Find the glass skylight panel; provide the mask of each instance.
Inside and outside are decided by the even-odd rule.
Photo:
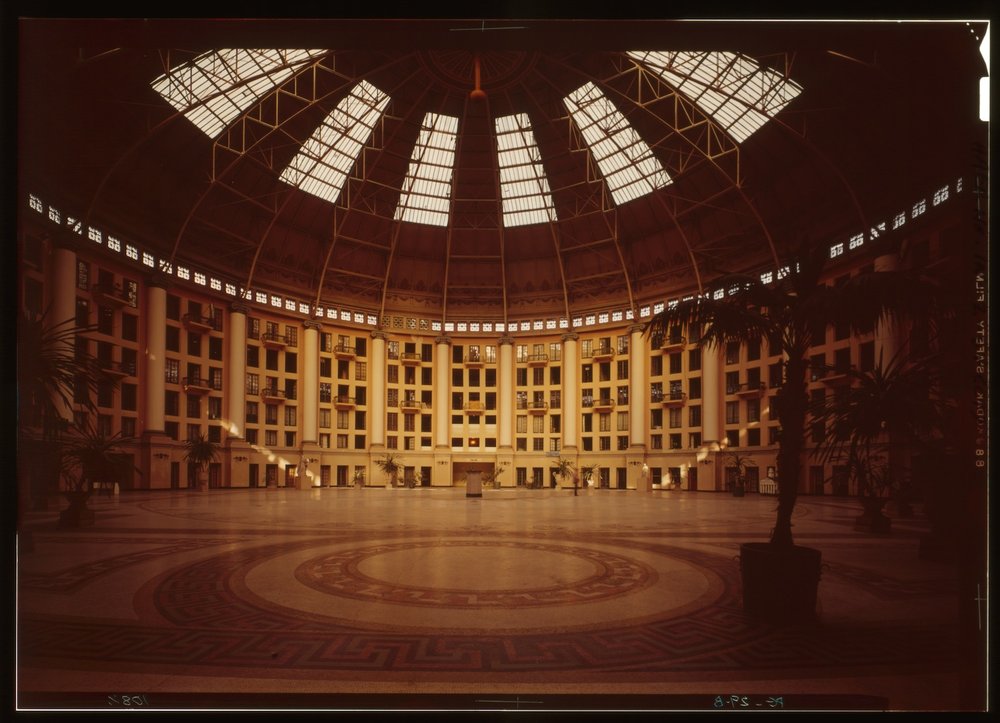
[[[207,135],[214,139],[235,119],[259,99],[290,77],[298,67],[328,51],[320,49],[309,50],[299,49],[224,49],[205,53],[157,78],[151,85],[159,94]]]
[[[717,122],[734,140],[741,143],[778,113],[802,91],[801,86],[772,70],[760,67],[755,61],[745,56],[723,51],[697,52],[628,51],[628,55],[648,67],[694,102]]]
[[[612,103],[593,83],[588,83],[564,98],[564,102],[595,158],[616,203],[620,205],[672,183],[671,179],[649,147]]]
[[[503,208],[504,225],[509,227],[557,221],[549,185],[541,161],[541,155],[536,143],[528,116],[521,113],[497,118],[495,124],[497,139],[500,184]]]
[[[382,116],[390,97],[366,81],[361,81],[351,91],[323,121],[281,174],[282,180],[311,194],[335,204],[338,198],[348,174],[353,167],[362,148],[368,141],[378,120]]]
[[[457,135],[458,118],[432,113],[426,113],[420,132],[413,150],[407,175],[404,180],[394,219],[439,226],[447,226]]]

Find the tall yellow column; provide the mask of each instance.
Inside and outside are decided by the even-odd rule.
[[[634,324],[628,328],[630,333],[629,350],[629,437],[630,441],[627,456],[627,487],[646,492],[651,491],[651,483],[648,466],[645,459],[648,410],[646,399],[647,382],[646,361],[648,354],[643,336],[644,325]]]
[[[514,391],[514,358],[513,351],[514,339],[508,335],[504,335],[499,339],[500,353],[500,367],[498,396],[499,410],[499,424],[498,435],[499,449],[503,451],[512,449],[513,441],[513,427],[514,417],[513,413]]]
[[[318,445],[318,403],[319,377],[318,373],[319,359],[319,336],[321,323],[313,321],[306,321],[305,325],[303,349],[302,400],[302,435],[303,445]]]
[[[145,391],[144,429],[142,433],[141,458],[142,478],[137,482],[144,488],[159,489],[170,488],[170,462],[183,463],[182,457],[175,449],[175,442],[165,435],[165,365],[166,343],[166,281],[155,277],[147,284],[145,319],[146,334],[145,371],[142,381]]]
[[[370,409],[369,420],[371,432],[371,447],[384,448],[385,441],[386,389],[386,342],[387,336],[384,331],[376,330],[371,333],[372,339],[372,364],[369,373],[371,395],[369,401]]]
[[[720,371],[720,356],[723,349],[704,344],[702,358],[702,445],[709,445],[713,443],[721,443],[720,406],[722,397],[720,393],[723,383]],[[705,466],[710,480],[699,479],[699,489],[720,489],[722,478],[720,468],[724,459],[713,452],[708,457],[713,463]],[[688,404],[693,403],[689,397]]]
[[[227,431],[230,438],[240,439],[245,438],[246,376],[246,326],[248,306],[233,302],[226,327],[228,347],[228,382],[226,391],[228,399]]]
[[[577,427],[581,395],[579,383],[578,342],[578,335],[572,332],[563,335],[563,373],[562,377],[563,439],[562,447],[567,456],[576,454],[578,437]]]
[[[165,385],[166,321],[166,288],[154,280],[147,288],[145,370],[145,432],[163,432],[165,428],[165,409],[164,405]]]
[[[450,434],[449,435],[451,417],[450,402],[451,340],[443,335],[435,338],[433,403],[434,435],[434,464],[431,481],[432,486],[452,486],[452,474]]]
[[[439,450],[444,449],[450,450],[450,442],[449,427],[451,415],[450,402],[451,340],[445,336],[435,338],[434,373],[435,378],[433,408],[435,423],[435,448]]]
[[[647,398],[648,390],[647,358],[649,353],[644,342],[643,332],[645,327],[641,324],[636,324],[630,327],[630,354],[629,359],[631,368],[629,372],[630,386],[629,392],[630,414],[630,447],[645,450],[645,444],[647,432],[648,410]]]
[[[74,323],[76,313],[76,255],[73,249],[63,245],[57,245],[53,251],[53,260],[51,270],[51,286],[52,292],[50,309],[46,317],[46,325],[51,328],[60,325],[60,329],[65,328],[64,322]],[[72,397],[72,390],[65,390],[70,400],[65,400],[58,395],[54,401],[61,417],[67,420],[73,420]],[[72,354],[73,348],[64,350]]]
[[[876,366],[880,363],[884,366],[888,365],[891,359],[900,351],[900,330],[894,322],[886,320],[878,323],[875,329],[875,358]],[[874,262],[874,271],[879,272],[897,271],[899,265],[899,256],[895,253],[889,253],[876,258]]]

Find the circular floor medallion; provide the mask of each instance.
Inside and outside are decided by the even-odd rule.
[[[295,576],[300,583],[323,593],[387,603],[447,607],[499,608],[587,603],[629,594],[653,584],[657,578],[656,572],[640,562],[597,549],[524,542],[462,540],[396,543],[336,551],[309,559],[296,569]]]

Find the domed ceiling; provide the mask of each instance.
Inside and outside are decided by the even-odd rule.
[[[267,289],[313,305],[344,305],[378,314],[401,312],[443,321],[560,318],[704,290],[723,272],[776,266],[799,241],[826,244],[843,239],[971,166],[982,130],[977,118],[983,23],[708,23],[667,21],[441,20],[38,20],[20,21],[19,137],[21,192],[38,194],[82,219],[134,240],[164,260],[205,270],[246,289]]]

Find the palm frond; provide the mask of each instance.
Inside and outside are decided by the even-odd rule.
[[[204,466],[217,460],[219,455],[219,449],[218,444],[212,441],[205,434],[198,434],[191,437],[185,441],[185,453],[183,458],[188,462],[200,466]]]
[[[818,299],[820,306],[816,311],[828,319],[829,323],[849,326],[852,332],[864,332],[883,322],[898,322],[911,319],[944,319],[953,314],[950,305],[944,302],[939,286],[907,270],[894,271],[869,271],[852,277],[840,286],[830,288],[828,292]]]
[[[93,327],[81,326],[72,318],[49,324],[47,311],[39,318],[21,317],[17,332],[17,371],[19,424],[28,426],[37,425],[44,426],[61,417],[61,409],[77,404],[92,412],[96,411],[95,397],[100,382],[105,379],[93,355],[77,351],[76,340],[79,335],[94,331]],[[86,394],[73,394],[81,385],[85,388]]]

